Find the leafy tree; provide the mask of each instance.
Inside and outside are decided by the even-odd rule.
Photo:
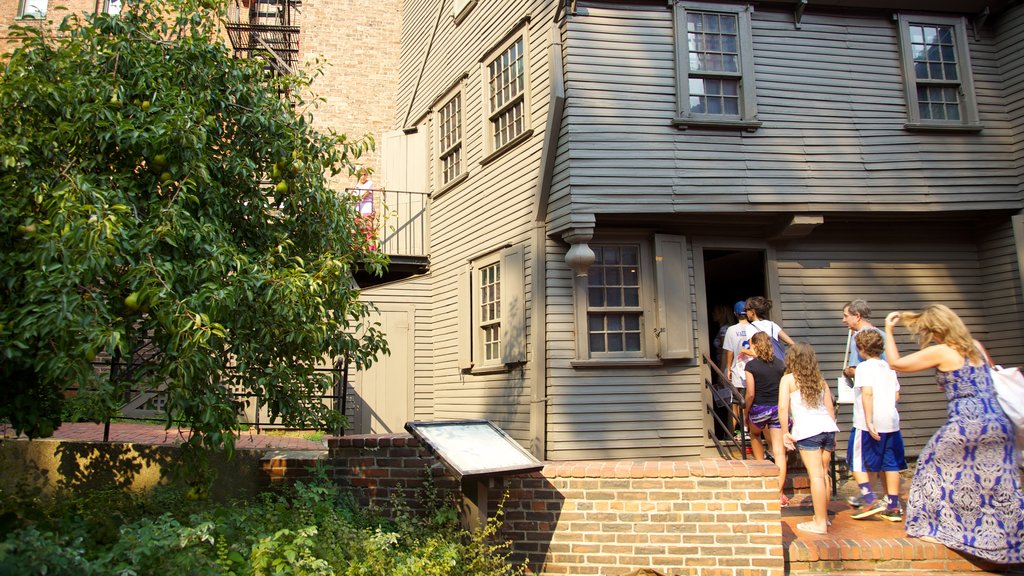
[[[48,436],[59,423],[67,387],[76,387],[90,419],[100,421],[116,414],[129,389],[162,387],[168,425],[190,425],[194,447],[233,448],[240,399],[231,393],[241,387],[256,394],[275,419],[291,426],[338,426],[340,418],[317,398],[331,389],[331,379],[313,369],[327,357],[347,357],[360,369],[388,348],[350,276],[359,263],[378,273],[387,262],[358,230],[356,208],[345,195],[331,188],[330,177],[353,173],[358,156],[373,142],[313,131],[308,111],[316,101],[306,95],[313,74],[280,78],[266,72],[261,59],[234,59],[223,40],[217,8],[208,0],[147,0],[133,3],[118,17],[99,14],[65,17],[55,34],[31,27],[13,28],[18,41],[0,59],[5,65],[0,86],[0,332],[0,417],[31,437]],[[96,356],[112,359],[110,372],[94,369]]]

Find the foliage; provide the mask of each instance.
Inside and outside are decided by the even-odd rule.
[[[524,574],[524,567],[511,564],[506,544],[497,542],[498,516],[483,529],[470,535],[459,528],[455,511],[426,492],[418,496],[426,506],[425,513],[415,514],[397,499],[385,515],[359,508],[348,493],[321,477],[280,493],[267,493],[252,501],[215,506],[190,502],[179,492],[164,487],[155,493],[157,499],[123,494],[125,502],[117,503],[114,492],[68,495],[45,504],[36,501],[39,514],[24,514],[0,542],[0,574],[21,573],[32,566],[32,574],[123,575],[141,574],[347,576],[373,575],[416,576],[514,576]],[[91,536],[110,516],[116,518],[112,539]],[[0,506],[7,510],[26,505],[26,499],[0,493]]]
[[[114,416],[128,391],[165,386],[167,422],[193,427],[192,445],[232,450],[239,402],[231,392],[241,387],[257,395],[274,419],[296,428],[337,429],[340,417],[317,399],[333,386],[328,376],[314,370],[326,358],[346,357],[362,369],[388,348],[350,276],[357,264],[379,272],[387,262],[358,231],[355,207],[346,195],[330,188],[330,177],[353,172],[357,158],[373,142],[314,132],[307,112],[316,100],[305,96],[314,73],[279,78],[265,72],[261,60],[234,59],[219,34],[217,8],[207,0],[144,0],[131,3],[121,15],[67,15],[55,35],[42,28],[14,26],[17,47],[0,58],[6,64],[0,82],[0,205],[0,418],[31,437],[48,437],[64,413],[101,422]],[[77,407],[64,411],[68,387],[77,388]],[[97,356],[116,365],[108,372],[93,369]]]

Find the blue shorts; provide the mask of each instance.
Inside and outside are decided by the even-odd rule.
[[[781,428],[777,405],[755,405],[751,406],[749,416],[751,423],[761,430],[768,428]]]
[[[899,471],[907,469],[903,439],[900,431],[885,433],[879,433],[880,439],[875,441],[867,431],[854,428],[851,431],[847,454],[848,469],[853,472],[874,472]]]
[[[835,448],[835,432],[823,432],[810,437],[796,441],[797,448],[801,450],[815,451],[820,450],[824,450],[830,452],[834,452]]]

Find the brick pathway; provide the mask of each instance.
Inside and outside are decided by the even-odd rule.
[[[116,442],[156,445],[169,445],[181,443],[189,437],[190,431],[186,429],[166,429],[160,424],[126,423],[111,423],[110,428],[109,441]],[[236,441],[236,449],[259,449],[326,450],[326,441],[312,441],[303,438],[262,434],[258,434],[253,430],[241,432]],[[52,439],[102,442],[104,429],[103,424],[85,423],[64,423],[54,433]],[[3,438],[14,438],[14,430],[4,425],[0,425],[0,432]]]

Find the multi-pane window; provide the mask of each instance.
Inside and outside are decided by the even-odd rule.
[[[441,186],[445,185],[451,182],[462,174],[462,115],[461,94],[456,94],[438,111],[438,121],[439,137]]]
[[[933,17],[923,18],[901,15],[900,20],[901,27],[900,34],[904,63],[904,72],[908,103],[908,114],[911,125],[924,126],[976,126],[978,122],[975,97],[970,72],[966,34],[963,19]]]
[[[749,13],[744,6],[686,3],[675,3],[678,110],[676,124],[699,124],[738,125],[745,128],[755,128],[757,123],[753,76],[753,65]]]
[[[590,353],[599,355],[605,353],[642,352],[642,339],[641,335],[643,315],[640,286],[640,247],[636,244],[609,244],[593,246],[596,257],[588,272],[588,297],[587,328]]]
[[[526,84],[525,75],[524,39],[521,35],[488,65],[489,105],[492,141],[492,149],[497,150],[525,132],[525,90]]]
[[[46,0],[20,0],[18,14],[18,18],[37,19],[41,19],[46,17],[48,1]]]
[[[499,362],[501,358],[501,274],[500,262],[496,262],[479,269],[479,329],[484,363]]]
[[[740,59],[737,15],[694,11],[687,13],[687,41],[689,53],[689,108],[692,113],[739,116]]]

